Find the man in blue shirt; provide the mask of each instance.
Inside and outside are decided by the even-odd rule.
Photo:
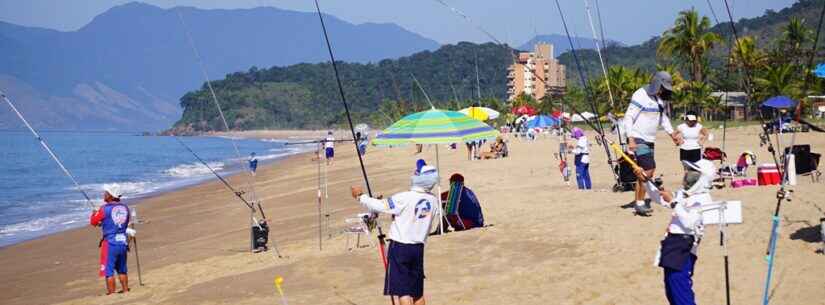
[[[122,289],[119,293],[124,293],[128,291],[127,256],[130,236],[134,236],[135,231],[129,228],[130,214],[128,207],[124,204],[120,202],[120,194],[116,191],[115,187],[107,186],[104,192],[104,204],[90,216],[90,225],[101,227],[102,235],[100,246],[100,276],[106,278],[107,295],[114,293],[116,288],[114,274],[117,273]]]

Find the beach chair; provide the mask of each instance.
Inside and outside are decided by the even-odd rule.
[[[450,188],[446,195],[442,193],[442,204],[444,207],[444,217],[446,220],[447,224],[455,230],[464,230],[466,229],[459,215],[460,198],[464,187],[463,181],[452,181],[450,184]]]
[[[355,248],[360,248],[360,238],[361,234],[365,234],[370,237],[371,233],[370,229],[365,220],[365,218],[371,215],[367,213],[361,213],[356,215],[356,217],[350,218],[345,218],[345,223],[346,227],[342,232],[347,235],[347,239],[346,248],[348,251],[352,251],[353,247],[350,247],[351,239],[354,234],[356,238]],[[368,244],[371,248],[372,246],[371,239],[367,238]]]
[[[704,159],[712,161],[720,161],[726,159],[726,153],[721,150],[721,149],[714,147],[708,147],[704,149],[703,156]]]

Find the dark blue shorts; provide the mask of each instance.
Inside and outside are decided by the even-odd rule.
[[[656,168],[656,163],[654,158],[655,152],[655,147],[654,143],[645,142],[644,140],[634,138],[632,139],[637,145],[637,147],[635,156],[636,162],[642,169],[647,170],[651,170]]]
[[[123,245],[117,245],[107,244],[105,252],[105,263],[102,267],[102,275],[106,277],[112,277],[115,273],[120,274],[128,274],[127,265],[127,246]]]
[[[388,252],[388,268],[385,281],[384,295],[401,296],[410,296],[417,299],[423,296],[424,272],[423,260],[424,258],[424,244],[406,244],[390,241]]]
[[[334,156],[334,148],[330,147],[326,147],[328,148],[325,148],[325,155],[327,159],[335,157]]]

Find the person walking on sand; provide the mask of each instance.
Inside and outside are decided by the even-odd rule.
[[[688,111],[685,116],[685,122],[677,126],[676,132],[683,140],[680,146],[680,161],[684,161],[697,162],[702,159],[702,149],[705,142],[709,135],[708,130],[703,127],[698,121],[698,117],[695,111]]]
[[[101,277],[105,277],[105,282],[107,290],[107,295],[111,294],[115,292],[116,286],[114,275],[117,274],[122,289],[119,293],[129,292],[127,265],[127,255],[129,244],[128,238],[134,237],[136,230],[129,228],[130,214],[128,207],[124,204],[120,202],[120,195],[116,188],[112,186],[107,186],[104,192],[104,203],[98,210],[93,212],[90,218],[90,225],[101,227],[102,235],[100,242],[100,264],[99,273]]]
[[[433,215],[439,214],[440,205],[436,196],[431,193],[432,189],[439,181],[439,176],[435,167],[424,164],[418,174],[411,177],[411,185],[410,190],[396,194],[386,199],[376,199],[364,194],[362,187],[358,186],[351,186],[351,195],[370,211],[390,214],[394,217],[390,227],[387,260],[388,267],[386,273],[384,288],[384,294],[397,299],[401,305],[425,305],[425,300],[423,296],[424,272],[424,248],[433,220]]]
[[[326,159],[326,164],[329,166],[333,164],[334,158],[334,146],[335,138],[332,131],[328,131],[327,136],[324,140],[325,155]]]
[[[576,170],[576,178],[578,189],[583,190],[590,190],[592,186],[589,171],[590,156],[589,155],[589,143],[582,129],[574,127],[571,133],[571,137],[576,140],[576,144],[570,146],[574,155],[574,163]]]
[[[654,156],[654,144],[659,126],[668,134],[676,145],[681,144],[681,140],[674,131],[669,118],[665,111],[665,102],[671,99],[673,92],[671,75],[663,70],[654,74],[649,85],[641,88],[634,92],[624,117],[624,130],[628,132],[628,149],[630,154],[635,156],[637,164],[643,169],[646,177],[653,177],[656,167]],[[645,190],[641,181],[637,181],[634,207],[637,215],[649,215],[653,210],[645,204]]]

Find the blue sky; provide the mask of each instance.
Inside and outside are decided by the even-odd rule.
[[[321,7],[325,12],[354,23],[373,22],[394,22],[410,30],[442,43],[454,43],[460,41],[489,41],[487,37],[476,28],[433,0],[321,0]],[[514,45],[519,45],[537,34],[563,33],[554,0],[524,0],[520,1],[496,0],[444,0],[463,12],[499,39]],[[708,1],[712,4],[720,20],[726,17],[722,0],[599,0],[607,37],[631,44],[636,44],[660,33],[671,25],[678,11],[695,7],[703,14],[711,16]],[[30,26],[36,26],[68,31],[82,27],[95,16],[116,5],[132,2],[129,0],[0,0],[0,21]],[[204,8],[247,8],[261,6],[273,6],[286,9],[305,11],[314,10],[314,3],[310,0],[145,0],[144,2],[166,8],[183,5]],[[791,5],[796,0],[728,0],[731,4],[735,19],[760,15],[767,9],[777,10]],[[584,0],[560,0],[572,33],[587,37],[591,36],[584,9]]]

